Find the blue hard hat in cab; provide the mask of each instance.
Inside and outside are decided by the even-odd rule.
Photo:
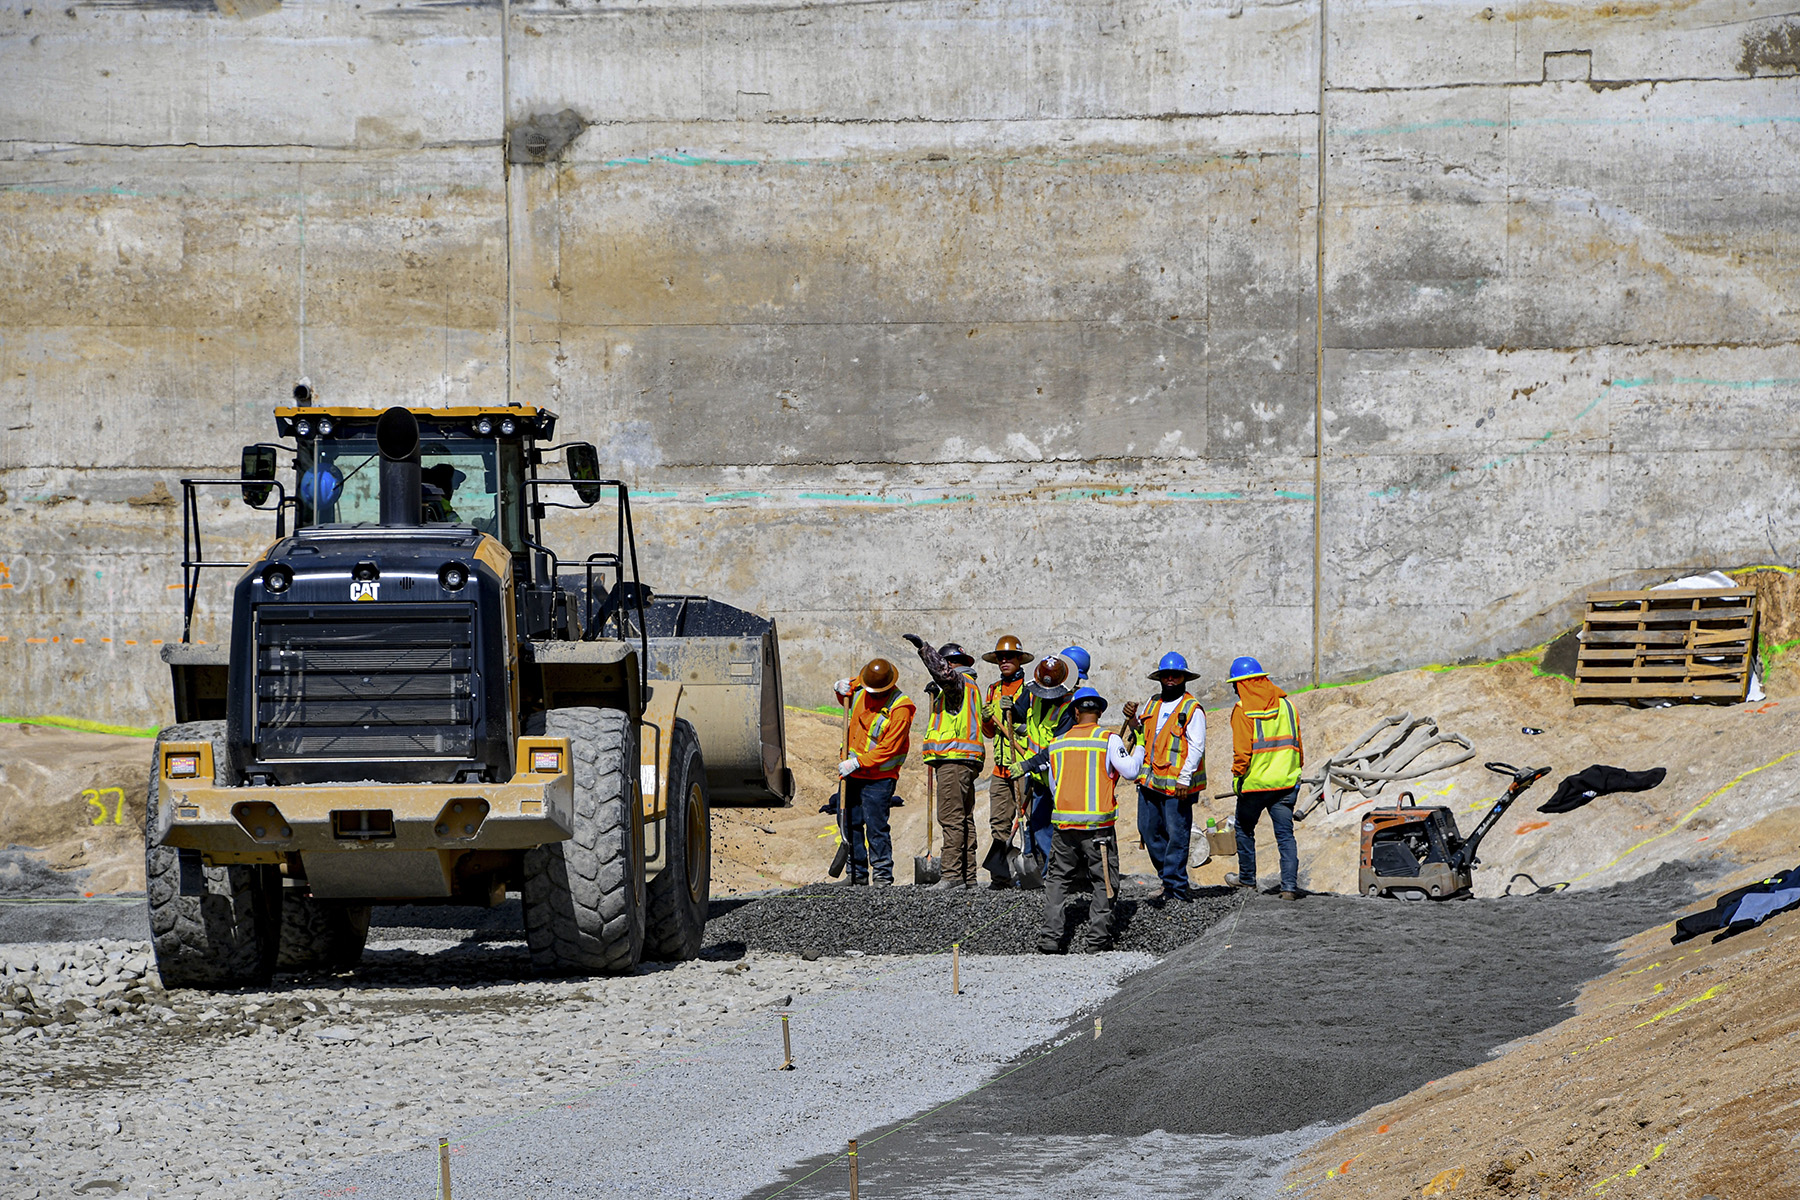
[[[1198,677],[1197,673],[1190,670],[1184,656],[1176,652],[1170,652],[1162,656],[1155,669],[1148,677],[1153,680],[1159,680],[1162,675],[1170,673],[1180,673],[1190,680]]]
[[[1228,682],[1235,682],[1253,677],[1266,676],[1267,672],[1263,669],[1258,661],[1252,657],[1244,656],[1235,659],[1231,665]]]
[[[1075,663],[1082,678],[1086,678],[1090,669],[1090,658],[1088,652],[1078,646],[1072,645],[1061,650],[1061,654]]]

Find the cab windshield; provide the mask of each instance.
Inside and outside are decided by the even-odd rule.
[[[446,522],[471,527],[495,537],[514,551],[524,550],[517,499],[522,489],[523,455],[519,443],[465,438],[446,439],[421,431],[422,516],[425,522]],[[297,522],[302,526],[321,524],[374,524],[379,522],[379,453],[373,436],[310,440],[301,443]]]

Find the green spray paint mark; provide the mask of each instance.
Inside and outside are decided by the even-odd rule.
[[[1316,499],[1314,494],[1279,490],[1273,494],[1281,498],[1309,501]]]
[[[765,493],[750,491],[717,494],[705,496],[704,500],[708,503],[739,500],[768,498]]]
[[[1196,492],[1177,491],[1165,493],[1169,499],[1183,499],[1217,501],[1229,501],[1243,499],[1243,494],[1236,492]]]
[[[38,725],[91,733],[144,738],[154,738],[160,731],[160,726],[132,727],[108,724],[80,718],[53,716],[14,717],[0,715],[0,722],[24,725]]]
[[[631,499],[652,499],[675,498],[680,494],[675,491],[634,491],[629,492]]]

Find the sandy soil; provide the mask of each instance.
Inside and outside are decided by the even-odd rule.
[[[38,861],[66,875],[64,893],[140,891],[144,888],[142,838],[146,787],[153,746],[148,739],[72,731],[43,725],[0,723],[0,847],[15,845],[36,848]],[[18,894],[17,888],[5,887],[7,894]]]
[[[1716,944],[1708,935],[1673,947],[1665,924],[1624,942],[1623,962],[1583,990],[1576,1015],[1491,1062],[1445,1077],[1394,1102],[1374,1108],[1304,1156],[1289,1180],[1301,1194],[1323,1200],[1385,1200],[1414,1196],[1660,1198],[1713,1196],[1726,1200],[1800,1195],[1800,1012],[1794,1005],[1793,979],[1800,978],[1800,913],[1787,913]],[[1726,850],[1752,863],[1718,882],[1714,895],[1800,860],[1800,809],[1790,809],[1730,837]]]

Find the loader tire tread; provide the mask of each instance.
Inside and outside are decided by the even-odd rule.
[[[697,957],[703,944],[710,889],[710,806],[698,735],[688,720],[676,719],[672,732],[665,828],[666,866],[647,886],[648,907],[645,957],[661,961],[686,961]],[[698,784],[700,801],[706,808],[708,828],[698,887],[691,890],[687,861],[688,839],[688,813],[692,786]]]
[[[211,741],[217,783],[229,782],[228,749],[224,721],[203,721],[171,725],[158,735],[146,800],[146,886],[149,921],[159,974],[164,988],[220,988],[264,984],[273,975],[279,946],[279,878],[271,866],[233,865],[204,868],[205,894],[198,896],[181,896],[179,857],[176,848],[152,844],[160,808],[160,746],[166,741]]]
[[[359,965],[366,943],[371,915],[371,906],[322,901],[291,888],[283,890],[280,941],[277,969],[284,971],[341,971]]]
[[[613,709],[570,707],[538,714],[526,721],[526,735],[569,738],[574,776],[573,834],[569,839],[536,847],[525,854],[522,898],[528,945],[534,970],[545,975],[629,972],[642,959],[645,927],[644,875],[636,780],[636,739],[626,713]]]

